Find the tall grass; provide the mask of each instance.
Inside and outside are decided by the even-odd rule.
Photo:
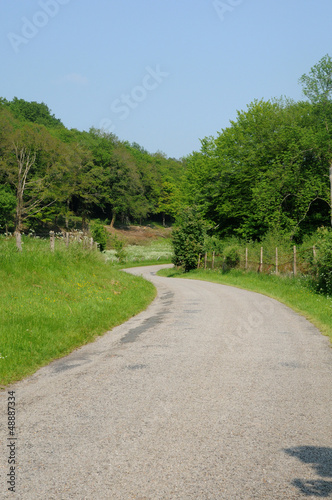
[[[47,241],[23,238],[23,253],[17,253],[13,239],[1,239],[0,240],[0,309],[1,313],[0,330],[0,384],[4,385],[20,379],[56,358],[66,355],[78,346],[85,344],[145,308],[155,295],[155,290],[151,283],[117,270],[107,263],[100,252],[84,250],[77,244],[66,249],[64,245],[57,242],[55,253],[51,253]]]
[[[152,241],[144,245],[128,245],[124,247],[124,263],[144,263],[153,262],[166,263],[170,262],[173,254],[173,248],[170,240],[164,238]],[[105,254],[108,261],[116,264],[119,260],[116,254],[116,250],[106,250]]]

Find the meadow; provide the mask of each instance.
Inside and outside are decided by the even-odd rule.
[[[161,264],[171,262],[173,251],[171,242],[169,238],[160,238],[155,240],[149,241],[144,244],[129,244],[124,247],[123,261],[122,264],[129,265],[140,263],[148,263],[152,264],[157,263]],[[106,260],[112,263],[119,263],[116,250],[112,249],[105,251]]]
[[[40,367],[55,359],[66,355],[78,347],[91,341],[146,308],[155,296],[155,289],[151,283],[123,272],[106,260],[104,255],[97,251],[90,251],[74,244],[67,249],[63,243],[57,241],[54,253],[50,252],[49,241],[23,237],[23,252],[17,252],[13,238],[2,238],[0,240],[0,308],[1,312],[0,333],[0,383],[1,387],[30,375]]]

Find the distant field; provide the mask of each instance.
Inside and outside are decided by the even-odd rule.
[[[157,224],[151,224],[146,226],[142,225],[133,225],[127,226],[120,228],[112,228],[109,226],[105,226],[107,230],[111,237],[115,235],[118,238],[124,241],[128,245],[148,245],[155,241],[160,239],[169,240],[171,236],[171,231],[172,231],[170,227],[164,227]]]
[[[161,263],[170,262],[173,254],[172,245],[169,239],[162,238],[162,239],[151,240],[143,245],[129,245],[124,248],[125,256],[125,262],[132,263],[142,262],[147,263],[148,261]],[[116,255],[116,250],[106,250],[105,253],[107,260],[114,263],[118,262]]]

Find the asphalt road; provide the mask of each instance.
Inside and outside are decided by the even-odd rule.
[[[15,392],[17,413],[16,470],[16,493],[7,492],[8,457],[10,450],[6,425],[7,392],[0,393],[1,415],[0,497],[31,500],[102,499],[118,500],[202,499],[211,500],[332,498],[332,428],[331,423],[332,351],[327,340],[307,321],[276,301],[255,293],[206,282],[156,277],[155,272],[160,266],[132,269],[132,273],[145,275],[158,288],[158,297],[147,310],[88,345],[38,371],[35,375],[11,387]]]

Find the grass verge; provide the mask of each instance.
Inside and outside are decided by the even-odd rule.
[[[332,298],[322,295],[317,294],[310,289],[308,282],[305,278],[294,278],[256,273],[252,272],[245,273],[245,271],[235,270],[223,274],[219,271],[215,270],[194,270],[184,274],[176,269],[162,269],[157,275],[169,277],[177,277],[202,280],[238,287],[263,294],[273,298],[283,303],[307,318],[311,322],[324,334],[328,336],[332,343]]]
[[[151,283],[123,272],[106,262],[99,252],[91,252],[74,245],[68,249],[58,243],[55,253],[49,252],[49,243],[41,240],[31,240],[25,237],[22,254],[16,251],[13,240],[0,240],[0,277],[1,281],[0,298],[1,321],[0,326],[0,383],[2,387],[32,374],[40,367],[59,357],[66,355],[81,345],[91,342],[98,336],[146,308],[155,296],[155,289]]]

